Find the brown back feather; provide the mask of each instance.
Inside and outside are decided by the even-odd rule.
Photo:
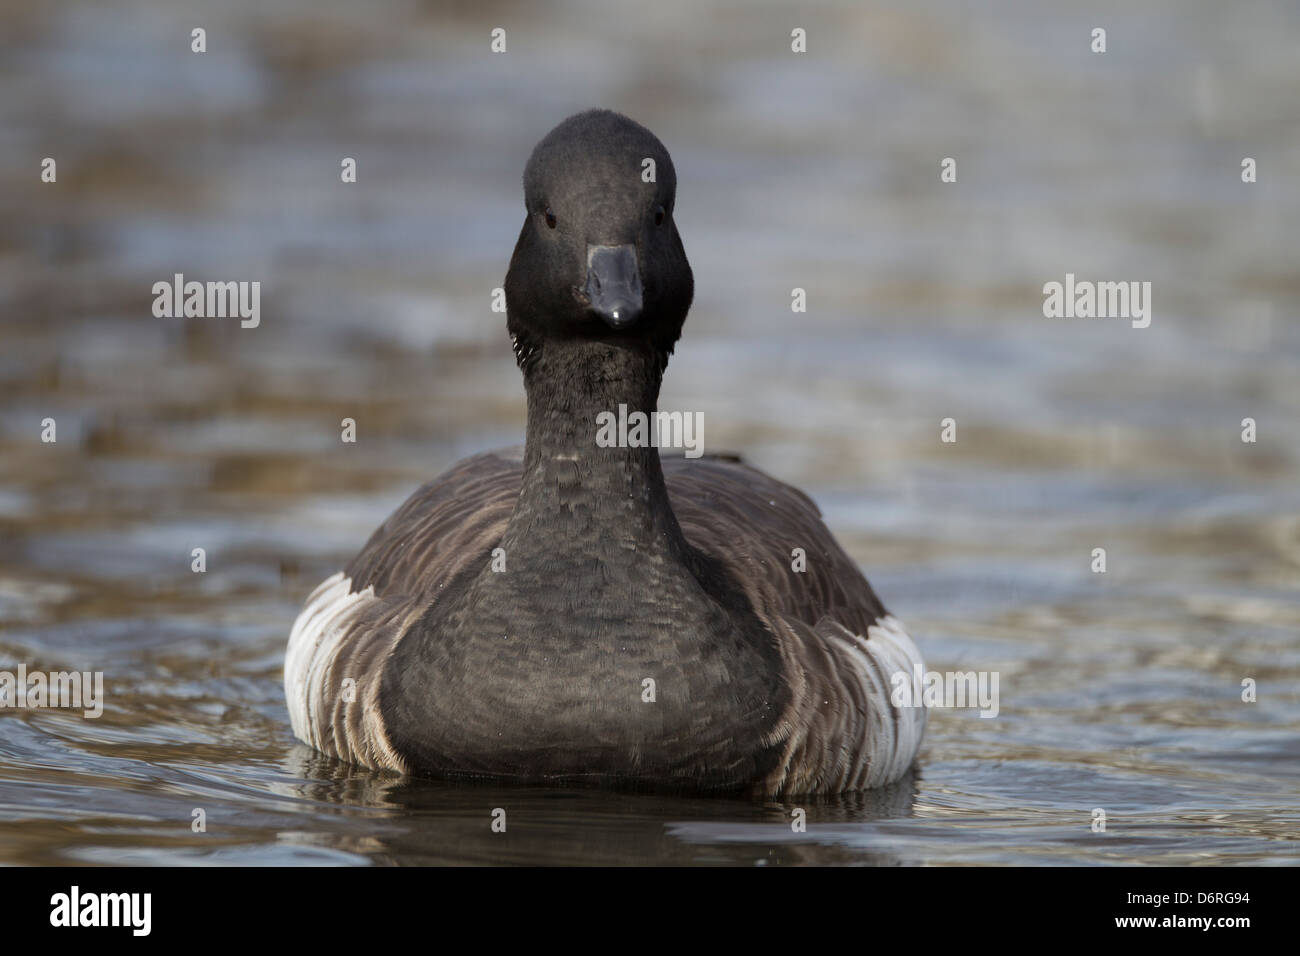
[[[886,612],[863,575],[827,529],[815,504],[803,493],[760,472],[731,455],[695,459],[665,458],[662,465],[674,512],[690,545],[722,562],[736,580],[743,582],[761,617],[788,616],[814,627],[827,616],[859,635]],[[510,449],[474,455],[419,489],[378,529],[346,569],[355,592],[372,585],[380,598],[401,595],[428,600],[472,562],[489,562],[513,510],[522,479],[521,449]],[[801,547],[807,555],[807,570],[798,574],[792,570],[792,550]]]

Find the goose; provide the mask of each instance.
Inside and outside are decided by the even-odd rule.
[[[625,406],[655,416],[662,378],[694,296],[693,276],[674,217],[676,174],[668,151],[650,131],[620,113],[594,109],[565,119],[536,145],[523,176],[526,214],[505,278],[507,328],[527,395],[524,448],[475,454],[420,488],[378,529],[348,566],[315,588],[291,631],[283,674],[295,737],[328,755],[365,767],[409,775],[670,792],[747,793],[757,797],[842,793],[898,781],[914,762],[925,728],[925,708],[894,705],[891,689],[923,668],[921,655],[803,493],[732,456],[668,457],[649,443],[597,443],[597,417]]]

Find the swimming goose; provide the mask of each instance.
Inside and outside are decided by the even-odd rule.
[[[598,415],[625,407],[654,415],[663,374],[693,298],[693,278],[674,219],[675,171],[667,150],[651,132],[620,114],[599,109],[568,118],[537,144],[524,173],[526,216],[506,276],[507,325],[527,394],[526,443],[521,451],[479,453],[422,487],[379,528],[352,562],[313,591],[291,632],[285,666],[285,689],[294,733],[316,749],[357,764],[412,774],[673,791],[739,791],[766,796],[843,792],[889,784],[911,767],[924,731],[925,709],[892,706],[893,676],[923,669],[917,648],[828,530],[807,496],[732,457],[661,458],[656,447],[604,447],[596,441]]]

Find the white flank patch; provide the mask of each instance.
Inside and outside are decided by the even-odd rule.
[[[294,733],[301,740],[321,750],[325,749],[315,729],[322,720],[328,720],[326,702],[323,697],[325,674],[338,651],[348,625],[357,611],[375,598],[372,586],[358,593],[350,593],[351,579],[338,571],[325,581],[310,595],[291,632],[285,660],[284,679],[287,704]]]
[[[893,688],[891,677],[897,673],[912,674],[917,667],[924,672],[922,656],[900,622],[890,614],[868,628],[866,639],[855,635],[856,649],[864,660],[861,669],[864,682],[868,687],[872,713],[880,718],[873,722],[869,739],[866,743],[870,769],[865,786],[869,788],[885,785],[901,778],[912,764],[920,747],[926,723],[926,707],[894,707],[891,701]]]

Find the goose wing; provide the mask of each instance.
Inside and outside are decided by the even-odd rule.
[[[688,542],[724,564],[744,589],[751,605],[776,637],[791,694],[789,704],[768,740],[784,747],[784,760],[764,788],[771,793],[841,792],[884,785],[902,777],[914,760],[924,732],[926,713],[923,707],[899,707],[891,701],[896,676],[924,668],[921,655],[899,621],[888,613],[859,569],[833,537],[815,504],[801,492],[732,457],[664,460],[664,469],[672,505]]]
[[[422,486],[378,529],[344,571],[357,591],[373,586],[377,595],[401,594],[413,599],[436,596],[437,590],[451,580],[469,564],[489,560],[491,547],[501,538],[519,495],[523,462],[513,449],[479,454],[463,460],[448,471]]]
[[[471,563],[486,561],[505,528],[519,492],[521,461],[509,451],[472,456],[416,491],[375,533],[346,568],[327,579],[309,597],[292,630],[284,663],[286,699],[295,736],[320,750],[366,766],[406,771],[403,760],[390,744],[379,708],[379,689],[385,659],[407,627],[437,599],[438,592]]]

